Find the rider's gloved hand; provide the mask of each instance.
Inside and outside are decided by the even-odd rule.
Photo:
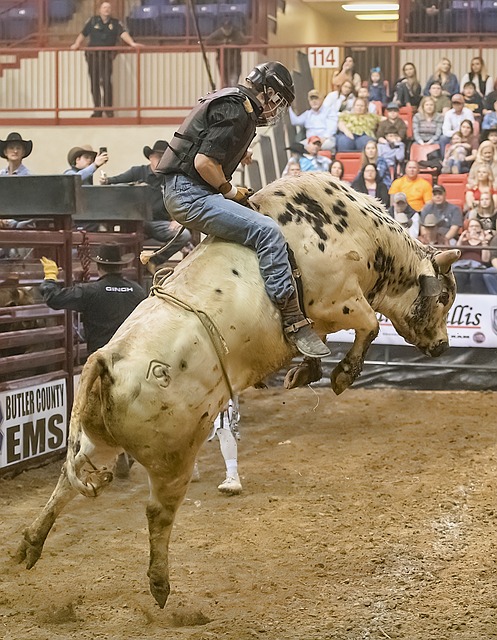
[[[220,193],[227,199],[233,200],[241,204],[246,204],[252,191],[248,189],[249,188],[232,186],[230,182],[224,182],[219,188]]]

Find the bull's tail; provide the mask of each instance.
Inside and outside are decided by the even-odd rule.
[[[89,358],[83,369],[77,393],[71,413],[65,468],[67,478],[72,487],[87,497],[95,497],[112,479],[112,473],[105,469],[95,469],[89,460],[87,462],[94,468],[86,476],[84,481],[79,477],[76,462],[76,457],[82,429],[81,415],[95,381],[107,370],[103,357],[97,353]]]

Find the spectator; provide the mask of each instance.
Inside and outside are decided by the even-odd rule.
[[[390,102],[386,108],[386,119],[382,119],[379,123],[376,132],[376,136],[379,143],[387,143],[385,134],[387,130],[392,130],[394,127],[402,142],[405,143],[407,138],[407,126],[406,124],[399,115],[399,108],[396,102]]]
[[[303,126],[305,129],[305,136],[308,141],[312,137],[318,136],[321,139],[322,149],[333,151],[335,147],[335,136],[337,129],[337,115],[333,110],[323,105],[323,98],[317,89],[313,89],[308,92],[308,99],[310,108],[299,115],[296,115],[291,106],[289,112],[291,124],[295,126]]]
[[[363,150],[361,156],[361,169],[365,168],[366,164],[371,163],[376,166],[378,175],[381,181],[383,181],[388,188],[392,182],[392,178],[388,164],[386,160],[380,156],[377,142],[373,140],[368,141]]]
[[[361,193],[367,194],[379,200],[388,208],[390,199],[388,194],[388,190],[386,186],[381,180],[377,171],[376,165],[372,163],[368,163],[359,173],[352,183],[352,187]]]
[[[465,107],[471,110],[473,114],[477,114],[480,116],[482,115],[483,107],[483,98],[477,93],[476,88],[473,82],[469,81],[464,84],[463,87],[462,94],[464,98]]]
[[[486,133],[486,140],[491,142],[494,147],[495,154],[497,157],[497,124],[496,126],[489,129]],[[475,150],[475,154],[476,156],[476,152]]]
[[[485,285],[489,293],[493,295],[497,295],[497,235],[494,235],[489,243],[489,258],[490,266],[482,274]]]
[[[497,218],[497,212],[491,194],[489,190],[483,190],[480,194],[480,199],[476,207],[470,210],[467,216],[467,219],[477,219],[480,223],[484,231],[488,231],[492,232],[492,236],[494,236],[497,228],[496,224]]]
[[[216,56],[216,60],[221,78],[222,87],[231,86],[237,86],[241,72],[241,51],[240,46],[248,43],[249,39],[239,28],[235,26],[232,20],[229,16],[225,16],[222,21],[221,26],[205,38],[205,43],[209,45],[238,45],[237,47],[229,48],[217,49]]]
[[[299,160],[295,158],[290,158],[287,164],[286,171],[283,172],[283,175],[286,175],[294,177],[301,175],[302,171],[300,165]]]
[[[446,197],[446,191],[444,185],[435,185],[433,188],[433,199],[425,205],[421,211],[420,217],[421,225],[423,225],[428,215],[434,215],[438,225],[438,232],[443,235],[450,244],[455,244],[455,240],[463,223],[462,211],[457,205],[447,202]]]
[[[443,57],[436,67],[434,72],[427,82],[423,92],[425,96],[429,95],[429,89],[432,83],[436,81],[440,82],[442,89],[442,93],[450,97],[459,93],[459,82],[455,74],[451,72],[452,65],[448,58]]]
[[[412,106],[413,107],[418,107],[421,99],[421,86],[417,77],[417,71],[415,65],[410,62],[406,62],[402,67],[403,75],[397,82],[395,86],[393,101],[397,103],[400,107]]]
[[[389,214],[406,229],[412,238],[417,238],[419,234],[419,224],[420,218],[419,213],[408,204],[406,194],[402,192],[399,192],[394,194],[391,200],[392,203],[389,209]]]
[[[470,210],[478,205],[483,190],[487,190],[491,195],[494,202],[494,206],[497,206],[497,184],[493,173],[490,167],[486,164],[478,164],[476,171],[476,176],[472,177],[470,172],[466,186],[465,201],[466,210]]]
[[[91,146],[87,145],[71,148],[68,153],[67,160],[70,168],[63,172],[66,175],[80,175],[83,185],[93,185],[93,176],[96,170],[108,161],[108,155],[107,151],[97,152],[93,150]]]
[[[344,174],[344,167],[343,163],[339,160],[334,160],[331,165],[330,170],[330,174],[334,177],[344,182],[343,178]]]
[[[439,222],[434,214],[431,213],[426,215],[422,224],[418,239],[422,244],[429,245],[439,246],[441,247],[449,245],[449,242],[445,235],[440,232],[440,227]]]
[[[291,165],[298,163],[300,170],[300,161],[303,157],[306,152],[304,145],[300,142],[294,142],[289,145],[289,147],[285,147],[286,150],[291,151],[290,157],[282,173],[282,177],[289,174],[288,173]]]
[[[140,302],[146,298],[145,292],[140,285],[127,279],[122,276],[122,266],[134,260],[134,254],[122,255],[120,246],[115,243],[101,244],[93,261],[97,263],[98,281],[77,284],[71,287],[64,288],[57,282],[58,268],[55,262],[44,257],[41,259],[45,278],[40,287],[45,302],[51,309],[68,309],[82,313],[82,319],[89,355],[106,344],[124,321]]]
[[[468,173],[469,169],[469,165],[467,159],[472,151],[471,144],[462,142],[462,136],[460,132],[455,132],[452,137],[450,144],[446,146],[445,153],[442,165],[441,173],[448,174],[457,174]]]
[[[362,83],[360,75],[355,70],[355,64],[352,56],[347,56],[344,60],[339,70],[334,73],[332,80],[332,86],[333,90],[340,90],[344,82],[348,80],[352,83],[353,88],[357,93]]]
[[[483,118],[482,124],[481,126],[482,132],[487,132],[492,129],[497,129],[497,96],[493,104],[493,109],[486,112]]]
[[[488,75],[484,61],[480,56],[477,56],[472,58],[470,65],[470,71],[462,76],[461,83],[463,86],[470,81],[474,83],[477,93],[483,98],[493,91],[493,81],[492,77]]]
[[[111,3],[104,0],[99,6],[98,14],[89,19],[71,47],[72,51],[80,48],[86,38],[89,38],[88,48],[116,47],[119,37],[127,44],[134,48],[142,46],[135,42],[120,21],[111,17],[112,8]],[[95,109],[91,117],[102,117],[103,113],[101,106],[105,107],[105,114],[109,117],[113,117],[114,113],[110,108],[113,104],[112,75],[113,61],[116,55],[115,51],[105,50],[86,51],[85,55],[87,62],[93,100]],[[103,105],[102,103],[101,84],[103,88]]]
[[[375,67],[371,69],[369,81],[368,85],[369,97],[371,101],[381,102],[384,108],[388,101],[386,91],[381,73],[380,67]]]
[[[16,132],[8,133],[6,140],[0,140],[0,156],[8,161],[8,166],[0,171],[0,176],[27,176],[32,174],[23,163],[23,159],[29,156],[32,152],[33,144],[31,140],[23,140],[21,135]]]
[[[304,145],[305,153],[300,160],[300,167],[303,172],[314,171],[324,171],[329,172],[331,164],[331,160],[327,157],[319,154],[321,150],[322,146],[319,136],[311,136],[308,141],[308,143]]]
[[[410,160],[406,163],[405,175],[394,180],[389,191],[390,195],[401,192],[406,194],[407,202],[415,211],[420,212],[425,204],[432,199],[432,188],[429,182],[419,176],[419,166],[416,161]]]
[[[352,81],[346,80],[341,87],[340,90],[335,90],[327,94],[322,105],[327,108],[336,113],[346,111],[351,112],[356,98]]]
[[[144,233],[146,238],[152,238],[164,245],[173,240],[182,226],[172,219],[165,208],[162,195],[162,189],[163,177],[154,172],[168,145],[166,140],[157,140],[152,147],[146,145],[142,150],[149,163],[132,167],[123,173],[115,176],[101,178],[100,183],[105,185],[128,184],[139,184],[148,185],[149,202],[151,206],[152,220],[144,222]],[[168,260],[177,252],[183,249],[188,249],[192,239],[191,233],[186,229],[184,229],[167,250],[150,258],[148,265],[149,270],[153,272],[162,264]]]
[[[484,101],[484,105],[483,114],[485,114],[489,111],[494,111],[494,104],[497,99],[497,78],[494,83],[493,89],[490,93],[485,96]]]
[[[487,166],[491,171],[494,176],[497,176],[497,152],[496,148],[491,141],[487,140],[482,142],[477,149],[475,160],[472,164],[469,172],[468,181],[475,183],[477,178],[477,174],[478,168],[482,165]]]
[[[390,124],[390,128],[384,129],[384,134],[383,138],[386,139],[386,143],[378,142],[378,151],[381,158],[384,159],[388,166],[390,176],[398,176],[402,172],[405,159],[405,146],[401,139],[401,138],[394,126]]]
[[[336,148],[338,152],[351,151],[361,151],[369,140],[375,139],[375,130],[382,117],[367,112],[367,106],[364,100],[357,98],[355,101],[352,113],[341,112],[338,121],[338,132],[336,138]]]
[[[367,103],[368,107],[368,112],[371,113],[376,114],[381,116],[383,112],[381,105],[379,110],[377,109],[377,105],[371,101],[369,91],[367,87],[361,87],[357,93],[357,97],[363,99]]]
[[[471,110],[464,106],[464,98],[461,94],[457,93],[451,98],[452,108],[445,114],[442,129],[442,135],[440,139],[440,144],[442,156],[444,156],[445,150],[445,146],[449,143],[452,136],[455,132],[460,130],[460,127],[463,120],[467,119],[474,123],[474,116]]]
[[[430,96],[426,96],[421,101],[419,105],[418,111],[414,114],[412,123],[413,129],[413,136],[414,142],[421,145],[430,144],[438,144],[442,133],[443,119],[442,114],[436,112],[435,100]]]
[[[461,251],[461,258],[453,264],[454,272],[458,289],[461,293],[486,294],[488,291],[484,281],[482,271],[486,269],[485,263],[490,262],[490,253],[488,246],[491,239],[488,232],[484,232],[479,221],[475,219],[467,220],[467,226],[462,232],[456,244]]]
[[[463,143],[468,143],[471,148],[471,153],[467,156],[466,161],[469,167],[475,161],[477,154],[478,146],[478,137],[474,133],[474,123],[470,120],[463,120],[461,123],[459,132],[461,135],[461,139]]]
[[[446,95],[442,92],[442,87],[440,82],[434,81],[430,87],[429,92],[429,96],[435,100],[435,109],[436,113],[440,113],[444,116],[451,107],[451,99]]]

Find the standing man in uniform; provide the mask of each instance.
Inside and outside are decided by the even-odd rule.
[[[106,243],[99,247],[96,257],[92,258],[96,263],[99,276],[97,281],[77,284],[71,287],[63,288],[57,280],[58,274],[58,265],[53,261],[45,257],[41,258],[45,278],[40,287],[45,302],[52,309],[68,309],[82,313],[82,319],[89,355],[106,344],[139,303],[146,298],[145,292],[140,285],[123,277],[122,272],[123,265],[133,261],[134,254],[121,255],[120,246],[116,243]]]
[[[247,150],[256,133],[256,127],[274,124],[295,98],[293,81],[288,69],[278,62],[268,62],[257,65],[240,85],[214,92],[201,99],[175,134],[157,167],[156,172],[164,174],[164,204],[171,216],[186,227],[252,248],[256,252],[268,296],[281,312],[285,337],[304,355],[311,358],[320,358],[331,353],[312,328],[312,322],[304,316],[300,308],[292,275],[285,239],[277,223],[246,206],[248,198],[248,189],[231,185],[232,175],[239,163],[249,162]]]
[[[119,37],[132,48],[139,48],[140,44],[136,43],[120,21],[111,17],[111,3],[105,1],[100,4],[98,14],[89,19],[71,47],[72,51],[79,49],[88,36],[88,47],[116,47]],[[93,99],[95,110],[91,117],[102,117],[103,113],[100,107],[106,107],[105,112],[108,117],[113,117],[114,113],[108,108],[113,106],[112,85],[112,66],[116,53],[112,51],[86,51],[85,56],[87,61]],[[101,84],[103,88],[103,104],[102,106]]]

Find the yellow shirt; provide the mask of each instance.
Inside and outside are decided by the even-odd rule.
[[[432,200],[432,186],[428,181],[418,176],[415,180],[410,180],[407,176],[403,176],[393,181],[389,191],[390,195],[401,192],[405,193],[408,203],[415,211],[420,212],[425,204]]]

